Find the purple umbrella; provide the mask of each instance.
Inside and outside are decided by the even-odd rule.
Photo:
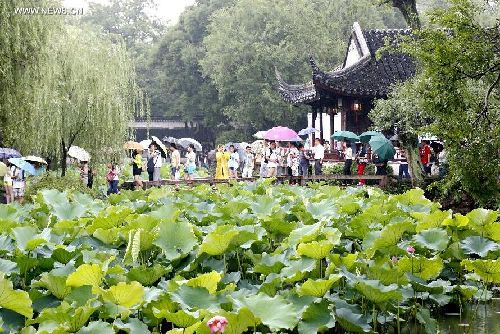
[[[274,141],[300,141],[302,140],[295,131],[289,128],[285,127],[273,127],[272,129],[268,130],[264,136],[264,139]]]
[[[15,149],[9,148],[0,148],[0,159],[21,158],[21,154],[17,151]]]

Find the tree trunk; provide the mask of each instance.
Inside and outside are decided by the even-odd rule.
[[[64,177],[66,173],[67,165],[66,161],[67,159],[67,153],[68,149],[66,148],[64,140],[62,140],[61,145],[62,145],[61,156],[61,176]]]
[[[413,29],[420,29],[421,25],[416,5],[416,0],[392,0],[392,6],[399,9],[409,27]],[[391,4],[390,0],[384,0],[383,3]]]
[[[412,182],[413,186],[418,186],[424,184],[424,177],[420,163],[420,157],[418,148],[415,144],[417,141],[417,137],[410,135],[400,134],[400,139],[402,143],[404,148],[406,148],[408,154],[407,159],[410,172],[412,178]]]

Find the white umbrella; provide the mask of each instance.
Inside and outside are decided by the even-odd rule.
[[[147,139],[145,140],[143,140],[139,142],[141,145],[145,150],[148,149],[152,142],[151,140]]]
[[[47,161],[42,158],[35,156],[30,156],[32,155],[24,157],[23,156],[23,160],[30,162],[34,162],[42,164],[47,165]]]
[[[167,156],[168,149],[166,147],[162,142],[160,139],[155,136],[152,136],[152,142],[159,146],[159,150],[162,154],[162,155],[165,159]]]
[[[178,140],[178,144],[186,148],[190,145],[188,144],[193,144],[195,148],[195,150],[200,151],[202,150],[202,146],[199,142],[194,139],[190,138],[181,138],[179,139]]]
[[[68,156],[72,157],[80,161],[84,161],[88,162],[90,159],[90,154],[82,148],[81,148],[77,146],[71,146],[68,151]]]
[[[252,136],[258,139],[264,139],[264,137],[267,132],[268,131],[259,131],[257,132]]]

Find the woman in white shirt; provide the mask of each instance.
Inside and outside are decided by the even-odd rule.
[[[351,175],[351,170],[353,155],[353,153],[350,142],[346,141],[346,147],[344,151],[344,156],[345,162],[343,172],[344,175]]]
[[[232,178],[237,178],[238,176],[238,170],[240,162],[240,158],[238,152],[235,151],[235,149],[234,145],[230,145],[229,149],[230,153],[230,158],[228,163],[229,171],[229,177]]]
[[[193,180],[193,176],[196,170],[196,153],[194,152],[195,148],[194,149],[194,144],[189,144],[188,149],[187,147],[188,152],[186,155],[185,179],[188,181],[192,181]]]
[[[6,164],[8,167],[6,172],[4,176],[4,184],[6,203],[8,204],[14,202],[13,185],[13,181],[12,176],[13,178],[11,165],[8,161]]]

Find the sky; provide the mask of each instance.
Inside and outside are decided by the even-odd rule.
[[[156,15],[163,20],[167,21],[171,24],[175,24],[179,16],[185,8],[190,5],[194,4],[195,0],[155,0],[158,5],[158,11]],[[107,3],[107,0],[63,0],[64,6],[69,7],[84,8],[84,15],[87,8],[88,8],[88,3],[89,1],[101,3]]]

